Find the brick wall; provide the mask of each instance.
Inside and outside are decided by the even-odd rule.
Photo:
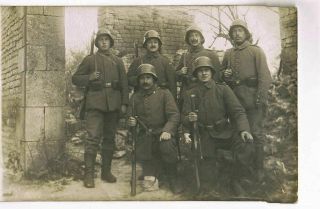
[[[115,49],[116,49],[125,54],[124,61],[127,68],[134,56],[134,50],[133,45],[134,41],[138,41],[139,47],[139,53],[142,54],[146,52],[142,47],[144,33],[149,30],[153,29],[159,32],[163,43],[162,50],[162,54],[166,56],[173,61],[174,57],[178,49],[186,49],[187,47],[184,41],[184,37],[186,29],[193,22],[193,18],[183,7],[173,7],[159,6],[155,7],[149,6],[139,6],[135,7],[100,7],[98,13],[98,27],[107,27],[111,32],[115,38]]]
[[[2,115],[3,127],[2,142],[4,159],[6,159],[8,153],[14,151],[18,152],[21,159],[22,165],[25,171],[32,170],[36,171],[44,167],[48,161],[62,151],[65,131],[64,117],[65,97],[65,59],[64,36],[64,9],[61,7],[42,7],[2,7],[2,20],[1,24],[2,32],[2,87],[3,91],[2,100],[3,102]]]
[[[281,54],[282,66],[282,73],[287,74],[291,74],[292,72],[296,74],[297,66],[297,11],[295,7],[288,7],[284,8],[279,8],[280,14],[280,22],[281,30],[280,28],[281,36],[281,42],[282,50]]]
[[[17,138],[19,130],[15,129],[19,122],[21,115],[19,115],[19,108],[22,104],[22,71],[21,60],[23,59],[24,35],[24,14],[23,7],[1,7],[1,48],[2,57],[1,61],[2,91],[2,137],[3,153],[6,157],[10,151],[19,148],[19,141]]]

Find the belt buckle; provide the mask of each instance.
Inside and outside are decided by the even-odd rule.
[[[105,83],[105,87],[107,88],[111,87],[111,83]]]

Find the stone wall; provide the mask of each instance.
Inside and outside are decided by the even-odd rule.
[[[292,72],[296,74],[297,66],[297,9],[294,7],[287,7],[285,8],[281,8],[279,9],[280,13],[280,22],[281,30],[280,28],[281,36],[281,43],[282,47],[281,58],[282,63],[281,64],[281,72],[285,74],[291,74]]]
[[[62,149],[65,136],[64,111],[65,103],[65,58],[64,35],[64,9],[61,7],[2,7],[2,20],[1,24],[2,32],[2,86],[3,94],[2,98],[3,106],[2,110],[3,114],[3,127],[2,141],[4,160],[10,152],[15,151],[20,154],[22,164],[24,171],[33,170],[37,170],[43,168],[49,160],[56,156]]]
[[[159,31],[163,44],[161,53],[173,61],[174,57],[178,49],[186,49],[187,47],[184,41],[185,29],[193,23],[193,16],[187,13],[187,10],[182,7],[175,7],[159,6],[155,7],[149,6],[138,6],[136,7],[103,7],[99,8],[98,17],[98,27],[107,27],[111,32],[115,38],[115,49],[119,50],[121,54],[125,54],[124,61],[127,68],[134,56],[134,50],[133,45],[134,41],[138,41],[139,49],[139,54],[145,53],[145,52],[142,46],[144,33],[149,30],[154,30]]]

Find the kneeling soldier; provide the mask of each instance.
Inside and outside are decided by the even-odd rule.
[[[139,89],[130,99],[128,111],[128,124],[131,128],[139,124],[140,130],[137,137],[136,148],[136,156],[138,161],[142,163],[143,175],[146,179],[154,179],[154,183],[157,183],[157,178],[162,164],[169,179],[170,187],[173,193],[179,193],[180,189],[177,185],[177,151],[174,138],[179,123],[180,115],[173,97],[169,90],[158,87],[156,83],[158,79],[154,66],[147,64],[143,64],[138,67],[138,78]]]
[[[245,111],[232,91],[228,86],[216,83],[212,78],[215,72],[212,62],[208,57],[202,56],[194,60],[193,65],[193,74],[198,80],[198,84],[194,87],[186,92],[184,100],[182,121],[187,130],[191,130],[191,124],[197,120],[198,128],[201,141],[201,147],[202,155],[204,160],[200,163],[200,175],[202,181],[207,180],[208,176],[212,180],[215,176],[215,167],[217,160],[217,149],[231,149],[233,156],[232,170],[233,170],[231,187],[235,190],[236,193],[244,192],[239,182],[244,178],[241,171],[247,171],[251,162],[250,156],[253,138],[251,134],[249,125]],[[187,142],[191,140],[187,136]],[[208,174],[204,178],[204,173]],[[205,185],[203,181],[201,185]],[[196,98],[193,101],[192,97]],[[191,111],[195,109],[198,111]]]

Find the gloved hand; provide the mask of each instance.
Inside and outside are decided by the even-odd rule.
[[[170,140],[171,138],[171,134],[167,132],[162,132],[162,133],[160,137],[160,141],[165,140]]]
[[[89,75],[89,80],[91,81],[98,80],[100,78],[101,74],[101,73],[97,71],[92,73]]]
[[[137,125],[137,121],[134,117],[130,116],[128,119],[127,124],[129,127],[135,127]]]
[[[189,122],[194,122],[198,120],[198,118],[196,117],[198,117],[196,113],[194,112],[190,112],[187,117],[188,117]]]
[[[248,142],[252,143],[253,141],[253,137],[250,133],[246,131],[242,131],[240,134],[241,138],[244,142]]]

